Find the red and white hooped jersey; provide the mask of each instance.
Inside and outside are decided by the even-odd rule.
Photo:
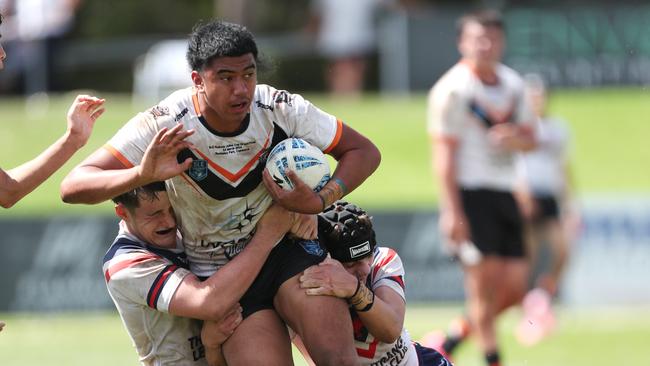
[[[418,366],[417,354],[407,330],[403,328],[400,336],[394,343],[384,343],[375,338],[362,323],[355,311],[351,310],[352,315],[356,350],[362,365],[381,366],[387,365],[404,366]],[[404,277],[405,273],[402,262],[399,256],[393,249],[386,247],[377,247],[373,254],[374,258],[366,285],[373,291],[382,286],[386,286],[395,291],[405,300],[405,288]]]
[[[140,362],[144,365],[164,365],[207,366],[204,351],[200,338],[202,322],[198,320],[175,316],[168,313],[169,305],[174,294],[185,277],[191,274],[187,267],[187,261],[181,249],[180,239],[176,250],[166,250],[149,246],[131,234],[123,223],[120,223],[120,233],[104,257],[103,270],[107,288],[138,353]]]
[[[223,134],[211,129],[200,113],[197,94],[194,88],[183,89],[175,92],[154,107],[130,120],[104,147],[127,167],[139,164],[147,147],[157,132],[164,127],[171,128],[181,122],[185,129],[194,129],[195,133],[187,139],[194,146],[179,153],[179,162],[191,157],[193,161],[191,168],[182,174],[166,181],[167,191],[181,228],[185,249],[193,272],[199,276],[209,276],[240,252],[249,241],[258,220],[271,203],[271,198],[262,181],[262,173],[267,155],[271,148],[288,137],[302,138],[326,153],[332,150],[339,141],[342,131],[342,122],[333,116],[322,111],[298,95],[275,89],[267,85],[257,85],[250,111],[240,130],[234,133]]]

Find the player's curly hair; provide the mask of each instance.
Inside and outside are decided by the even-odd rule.
[[[186,56],[188,62],[192,70],[196,71],[200,71],[214,59],[221,57],[236,57],[251,53],[256,61],[258,60],[258,49],[253,35],[247,28],[241,25],[218,20],[214,20],[206,23],[199,23],[195,25],[189,38],[189,44]]]
[[[357,206],[344,201],[337,201],[318,215],[318,222],[319,240],[327,249],[332,257],[341,262],[350,262],[357,261],[372,254],[376,246],[376,240],[371,218],[364,210]]]
[[[152,201],[158,198],[158,193],[161,192],[166,191],[165,183],[161,181],[155,182],[139,187],[115,197],[111,200],[116,204],[123,204],[128,210],[132,211],[140,205],[140,201],[144,199]]]

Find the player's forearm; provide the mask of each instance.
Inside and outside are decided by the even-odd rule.
[[[327,206],[351,192],[359,186],[376,170],[380,163],[381,159],[381,155],[377,147],[365,138],[358,148],[352,149],[343,154],[338,161],[336,169],[332,176],[332,180],[321,190],[322,195],[325,199],[325,206]],[[324,195],[330,187],[334,188],[334,194]],[[340,188],[340,193],[336,191]],[[334,184],[339,187],[333,187]]]
[[[366,311],[358,311],[357,314],[364,325],[373,336],[379,340],[386,343],[392,343],[400,336],[403,327],[404,315],[404,307],[400,317],[398,306],[394,307],[387,301],[383,299],[377,294],[375,294],[373,303],[370,309]],[[400,297],[399,301],[403,301]]]
[[[60,138],[53,144],[35,158],[17,167],[6,172],[0,192],[0,203],[2,207],[9,208],[41,184],[66,163],[75,152],[80,148],[79,144],[69,138],[69,133]]]
[[[90,166],[82,166],[76,168],[65,178],[61,184],[61,197],[64,202],[69,203],[76,203],[93,204],[103,202],[119,195],[123,193],[152,182],[143,181],[138,172],[138,166],[127,169],[105,170]]]
[[[458,213],[462,212],[462,207],[460,199],[460,194],[456,176],[457,176],[455,162],[452,151],[441,147],[436,149],[436,153],[434,157],[436,172],[438,176],[440,184],[440,193],[441,205],[443,209]]]
[[[216,304],[219,308],[214,312],[216,319],[220,319],[233,305],[239,301],[255,279],[271,251],[289,230],[293,222],[293,215],[285,210],[272,206],[259,221],[255,233],[245,249],[227,264],[205,281],[206,286],[211,288],[211,299],[205,299],[209,303]]]

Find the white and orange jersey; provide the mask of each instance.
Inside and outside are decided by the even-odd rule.
[[[516,178],[515,159],[517,154],[502,149],[490,142],[487,133],[490,126],[500,123],[534,124],[535,118],[524,97],[524,83],[517,72],[500,63],[496,68],[498,83],[492,85],[484,84],[466,63],[459,62],[443,75],[430,91],[428,102],[428,130],[430,135],[445,138],[450,138],[458,142],[456,179],[462,188],[484,188],[509,191],[513,189]]]
[[[407,330],[403,328],[400,336],[394,343],[385,343],[376,339],[363,324],[355,311],[351,310],[352,315],[356,350],[362,365],[381,366],[385,365],[406,366],[418,366],[418,359],[417,354]],[[377,247],[373,254],[374,258],[366,284],[373,291],[382,286],[386,286],[395,291],[405,300],[405,287],[404,278],[405,272],[400,257],[393,249],[385,247]]]
[[[171,128],[178,123],[182,123],[186,129],[195,129],[195,133],[187,139],[194,146],[179,153],[179,162],[191,157],[193,161],[191,168],[182,174],[167,181],[167,189],[171,203],[179,221],[186,251],[193,272],[200,276],[209,276],[240,252],[249,241],[258,220],[271,203],[271,198],[261,180],[267,153],[279,142],[289,137],[302,138],[326,153],[332,150],[339,141],[342,131],[342,122],[333,116],[322,111],[298,95],[275,89],[267,85],[257,85],[250,112],[239,131],[226,134],[220,133],[210,128],[200,113],[196,90],[189,88],[177,91],[156,106],[130,120],[104,147],[116,156],[127,168],[139,164],[147,147],[157,132],[164,127]]]
[[[201,321],[175,316],[168,313],[169,305],[175,292],[185,277],[191,274],[187,268],[187,261],[181,249],[180,238],[178,245],[179,249],[174,251],[151,247],[130,234],[122,222],[119,234],[104,257],[103,270],[108,291],[136,348],[140,362],[144,365],[174,365],[203,366],[207,365],[204,349],[200,339]]]

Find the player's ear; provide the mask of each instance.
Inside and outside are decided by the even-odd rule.
[[[120,203],[115,205],[115,212],[117,216],[124,220],[128,219],[127,218],[127,210],[124,205]]]
[[[203,77],[202,76],[198,71],[194,70],[191,73],[191,78],[194,85],[198,90],[199,91],[203,91],[204,87]]]

